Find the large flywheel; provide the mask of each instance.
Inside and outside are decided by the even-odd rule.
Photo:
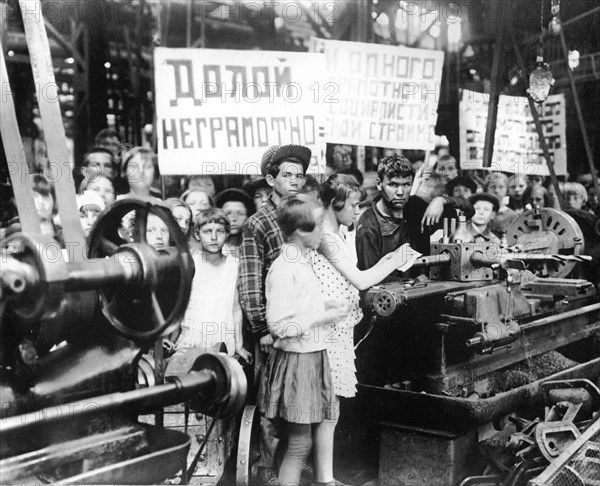
[[[571,272],[577,262],[561,260],[559,255],[581,255],[584,250],[584,239],[582,230],[573,218],[564,212],[549,208],[536,209],[523,212],[510,226],[507,231],[507,242],[510,247],[518,245],[521,251],[536,254],[557,254],[556,261],[543,263],[544,268],[536,269],[547,274],[547,276],[560,278],[565,277]]]

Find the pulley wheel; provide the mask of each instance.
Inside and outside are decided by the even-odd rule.
[[[1,250],[32,269],[27,281],[19,282],[25,289],[9,303],[10,309],[14,316],[21,322],[36,323],[41,320],[44,314],[49,314],[57,311],[64,296],[64,283],[68,275],[63,255],[59,244],[52,238],[42,235],[17,233],[1,241]]]
[[[240,423],[238,439],[236,470],[236,486],[249,486],[251,479],[254,474],[253,468],[257,465],[260,454],[259,450],[260,436],[260,417],[257,406],[253,405],[248,405],[244,408]]]
[[[99,291],[103,313],[111,324],[128,339],[152,341],[161,335],[167,335],[175,329],[185,312],[189,299],[194,268],[187,241],[168,208],[133,199],[124,199],[116,202],[104,213],[100,215],[89,235],[89,247],[88,256],[92,258],[114,258],[134,266],[138,269],[136,277],[121,285]],[[163,249],[157,250],[150,245],[146,238],[147,219],[150,214],[157,216],[164,222],[169,231],[170,243]],[[134,237],[130,238],[122,223],[123,218],[133,212]]]
[[[246,401],[247,389],[247,381],[242,367],[237,360],[223,353],[204,353],[195,360],[190,372],[199,371],[209,371],[215,374],[215,389],[211,396],[201,395],[188,401],[190,408],[197,412],[217,418],[226,417],[236,413],[240,410]]]
[[[543,208],[538,211],[532,210],[526,211],[517,217],[509,227],[507,231],[507,242],[509,246],[519,245],[526,252],[538,254],[580,255],[584,249],[584,240],[582,230],[573,218],[564,212],[551,208]],[[542,264],[536,264],[538,270],[542,270],[541,266],[543,265],[543,271],[550,277],[562,278],[567,276],[577,263],[570,261],[553,261]],[[547,248],[538,248],[541,242]]]

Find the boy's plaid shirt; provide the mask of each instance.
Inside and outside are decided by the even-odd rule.
[[[240,261],[238,287],[241,306],[250,322],[253,334],[259,339],[269,333],[266,320],[265,282],[268,270],[273,262],[279,255],[284,242],[281,231],[276,219],[276,207],[270,197],[265,206],[247,220],[243,228],[243,236],[240,251]]]

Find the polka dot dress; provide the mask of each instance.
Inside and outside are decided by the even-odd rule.
[[[336,395],[344,397],[354,397],[356,393],[356,374],[353,329],[355,325],[359,323],[363,315],[359,305],[359,292],[321,253],[314,251],[310,258],[313,269],[319,280],[322,294],[325,301],[330,300],[340,301],[345,300],[348,304],[348,313],[330,332],[327,338],[328,345],[327,349]],[[333,257],[351,261],[355,266],[356,262],[352,257],[352,253],[347,249],[345,240],[337,233],[325,231],[325,234],[339,244]]]

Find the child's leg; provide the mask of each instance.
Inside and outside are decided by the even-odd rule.
[[[314,426],[314,454],[315,474],[314,481],[328,483],[333,480],[333,460],[334,434],[335,428],[337,424],[337,420],[326,420]]]
[[[286,422],[288,434],[288,442],[287,447],[279,473],[279,481],[282,486],[298,486],[303,464],[311,450],[312,444],[312,426],[309,424],[298,424]]]

